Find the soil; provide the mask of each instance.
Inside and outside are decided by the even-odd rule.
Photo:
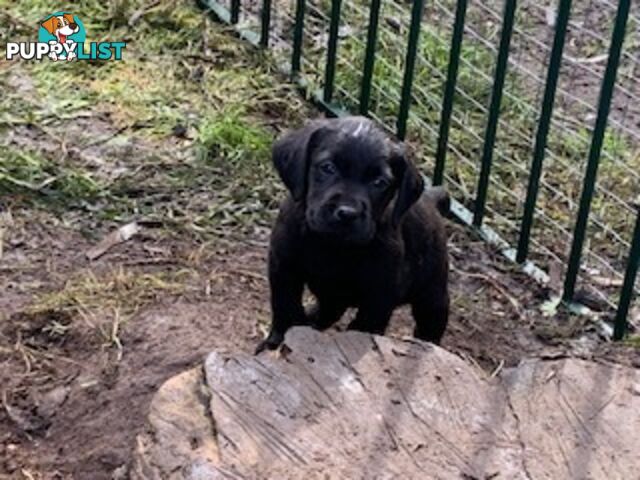
[[[206,353],[214,349],[251,351],[263,334],[268,318],[268,288],[265,276],[266,246],[261,238],[244,238],[231,243],[220,240],[203,251],[201,245],[155,239],[153,230],[111,250],[91,265],[82,254],[92,245],[81,236],[63,229],[43,229],[35,222],[26,222],[23,229],[30,241],[11,248],[4,255],[31,260],[32,272],[11,274],[4,284],[3,306],[11,312],[1,327],[0,381],[3,386],[3,407],[0,411],[0,478],[85,479],[111,479],[125,474],[137,433],[142,428],[149,402],[157,388],[171,376],[198,364]],[[452,318],[442,346],[490,371],[516,364],[523,357],[545,355],[579,355],[606,359],[611,354],[593,331],[594,327],[585,322],[562,337],[562,327],[549,334],[539,310],[546,293],[526,278],[510,271],[510,267],[465,229],[450,223]],[[98,276],[117,267],[147,273],[185,268],[185,260],[196,252],[202,257],[194,268],[184,293],[155,298],[131,317],[120,331],[121,350],[104,345],[89,324],[58,335],[47,329],[54,321],[63,326],[79,320],[65,311],[46,311],[34,314],[22,308],[29,298],[18,286],[36,284],[41,288],[53,289],[89,268]],[[405,309],[398,310],[388,335],[408,335],[411,329],[411,320]],[[629,364],[640,362],[637,351],[617,348],[613,359]],[[28,347],[29,357],[19,353],[19,345]]]

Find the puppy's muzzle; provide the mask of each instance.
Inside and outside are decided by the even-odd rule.
[[[363,202],[355,201],[351,202],[339,201],[340,202],[326,204],[321,210],[322,212],[318,219],[316,226],[317,231],[335,235],[344,241],[356,243],[361,243],[369,241],[373,233],[372,226],[367,213],[367,208]]]
[[[335,221],[343,225],[348,225],[353,223],[357,220],[362,217],[364,212],[362,208],[350,205],[338,205],[335,209],[333,215]]]

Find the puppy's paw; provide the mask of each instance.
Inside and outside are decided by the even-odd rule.
[[[283,333],[272,330],[267,337],[267,338],[260,342],[254,351],[254,355],[258,355],[265,350],[275,350],[281,345],[284,340],[284,335]]]

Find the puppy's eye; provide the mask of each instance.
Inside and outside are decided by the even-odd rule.
[[[385,177],[381,176],[381,177],[376,178],[372,183],[375,188],[380,190],[388,188],[390,185],[390,181]]]
[[[336,173],[336,169],[335,165],[331,162],[330,161],[326,161],[319,165],[319,168],[321,172],[327,175],[331,175],[335,173]]]

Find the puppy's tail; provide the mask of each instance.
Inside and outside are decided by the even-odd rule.
[[[425,194],[427,201],[434,204],[439,212],[443,216],[448,216],[450,212],[450,206],[451,204],[449,195],[445,189],[441,186],[434,186],[426,188]]]

